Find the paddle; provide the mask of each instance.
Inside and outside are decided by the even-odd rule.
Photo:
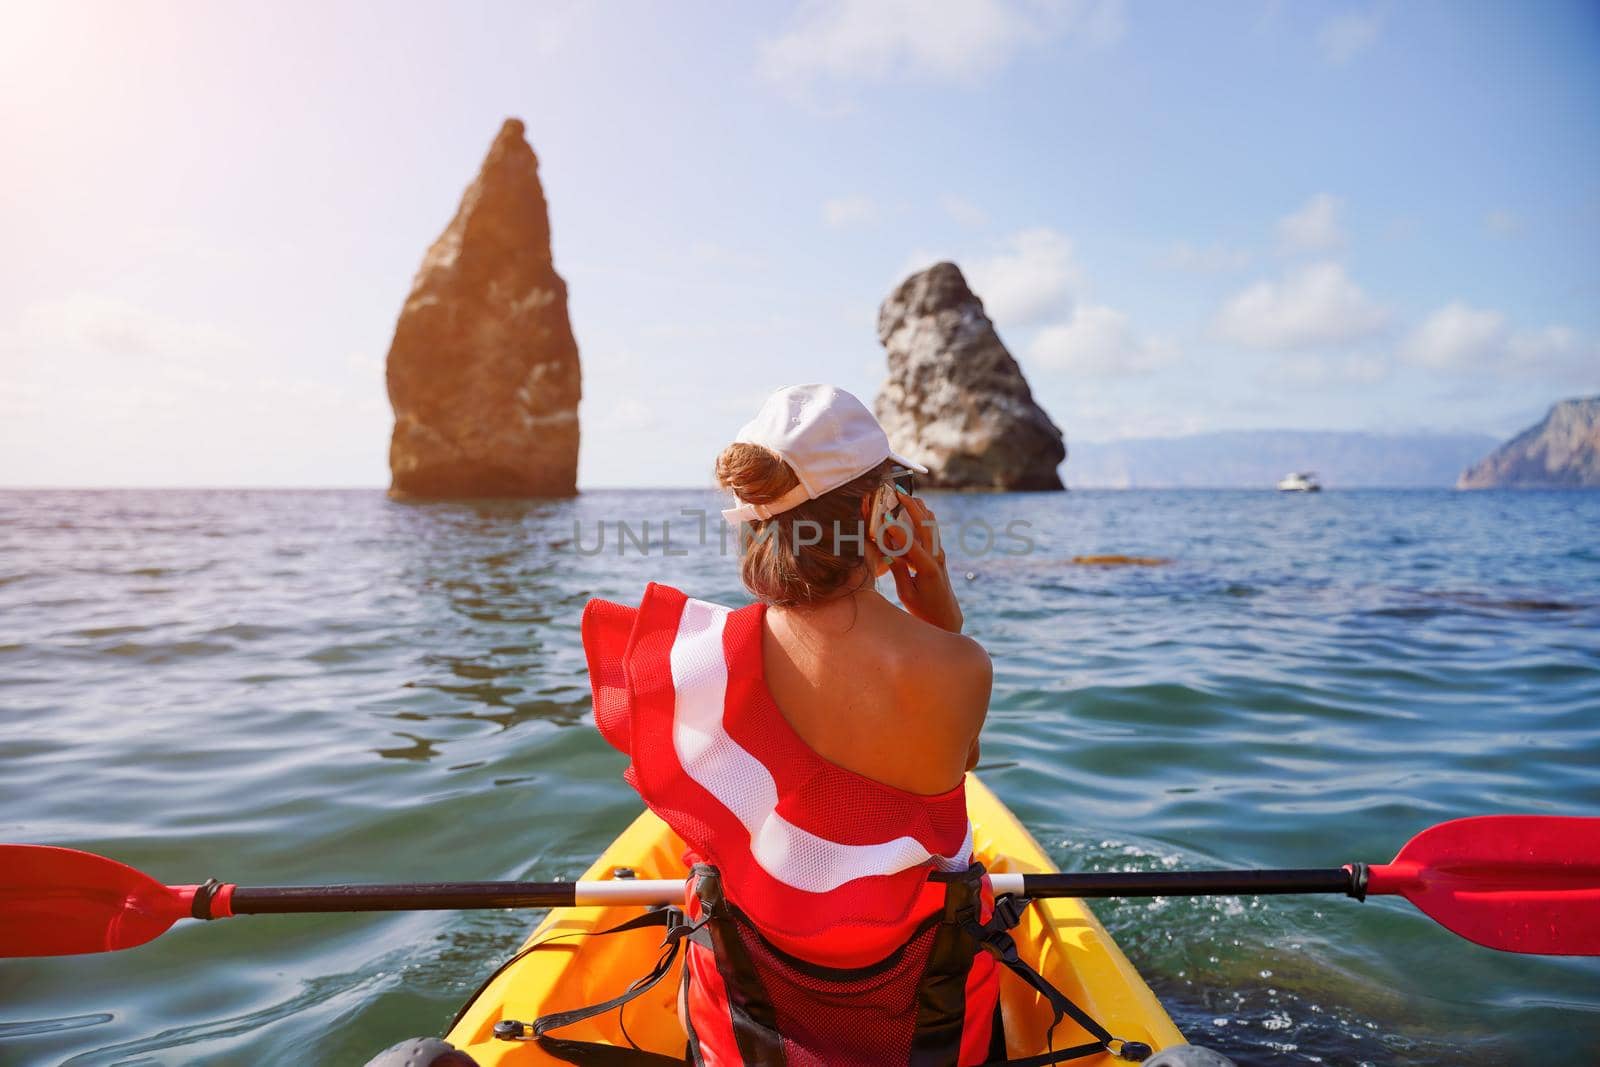
[[[1392,863],[1322,869],[1009,874],[993,875],[994,891],[1035,898],[1339,893],[1361,899],[1368,895],[1402,895],[1444,927],[1478,944],[1505,951],[1562,955],[1600,955],[1600,818],[1500,815],[1452,820],[1424,830],[1407,843]],[[183,917],[213,919],[248,914],[507,908],[670,903],[684,899],[683,881],[618,877],[598,881],[439,883],[256,888],[222,884],[168,886],[116,861],[72,849],[32,845],[0,845],[0,957],[82,954],[128,948],[151,941]]]

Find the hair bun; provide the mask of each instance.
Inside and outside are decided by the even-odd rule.
[[[777,499],[798,484],[798,479],[791,467],[776,453],[762,446],[748,443],[733,443],[723,450],[716,460],[715,473],[718,485],[733,492],[744,503],[767,503]]]

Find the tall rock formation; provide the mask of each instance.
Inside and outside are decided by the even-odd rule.
[[[929,483],[950,489],[1062,490],[1057,468],[1067,456],[1062,432],[1033,399],[1027,382],[955,263],[941,262],[908,278],[881,304],[877,333],[887,352],[889,377],[876,399],[875,410],[896,450],[930,468]]]
[[[393,496],[432,498],[561,496],[574,494],[579,438],[577,408],[581,393],[578,351],[568,318],[566,285],[553,268],[547,205],[538,176],[538,163],[519,120],[508,118],[495,139],[477,177],[465,193],[454,218],[426,254],[401,313],[387,360],[387,384],[396,419],[390,449]]]
[[[1462,473],[1457,483],[1459,489],[1497,488],[1600,488],[1600,395],[1561,401],[1553,406],[1542,422],[1526,430]]]

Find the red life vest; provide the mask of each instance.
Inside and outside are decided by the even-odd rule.
[[[687,940],[685,975],[691,1050],[700,1063],[981,1063],[987,1058],[997,995],[996,962],[959,931],[961,919],[989,920],[993,894],[979,867],[971,875],[972,841],[963,786],[931,798],[898,790],[840,767],[811,750],[786,721],[763,682],[762,603],[731,611],[651,582],[637,609],[594,599],[585,607],[582,629],[599,730],[631,760],[625,775],[651,809],[685,840],[694,870],[685,910],[703,931]]]

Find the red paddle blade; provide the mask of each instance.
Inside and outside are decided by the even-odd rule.
[[[1368,894],[1400,894],[1450,931],[1484,946],[1505,951],[1557,955],[1600,955],[1600,818],[1522,815],[1496,815],[1449,820],[1421,832],[1405,845],[1392,863],[1369,867]]]
[[[90,853],[60,847],[0,844],[0,957],[52,956],[103,952],[133,947],[154,939],[190,912],[180,893],[130,867]]]

